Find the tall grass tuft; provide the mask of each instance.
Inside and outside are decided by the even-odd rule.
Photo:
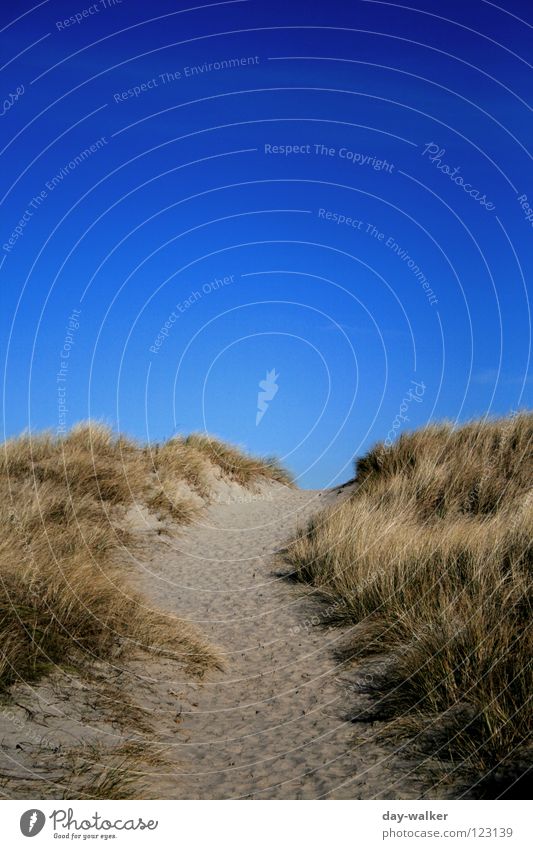
[[[181,522],[190,521],[208,496],[218,456],[221,476],[250,484],[257,479],[277,480],[282,474],[274,467],[204,438],[175,438],[161,446],[143,447],[97,423],[86,423],[60,438],[47,433],[7,440],[0,448],[0,690],[6,690],[14,681],[34,679],[57,663],[84,664],[95,658],[109,658],[131,647],[166,654],[184,664],[190,672],[201,673],[218,662],[218,655],[198,633],[183,621],[155,609],[128,585],[124,564],[124,551],[134,542],[119,519],[121,512],[138,503]]]
[[[195,450],[201,454],[212,464],[219,467],[221,473],[229,479],[243,486],[247,486],[260,481],[273,481],[292,486],[292,478],[289,472],[280,465],[276,459],[270,457],[266,458],[257,458],[249,456],[233,446],[211,436],[196,433],[189,436],[184,440],[184,445]]]
[[[533,414],[526,412],[493,421],[474,421],[456,429],[446,423],[403,435],[390,447],[380,444],[356,462],[355,486],[349,499],[314,518],[289,546],[287,557],[298,578],[314,586],[333,601],[337,620],[355,625],[351,647],[353,655],[387,654],[392,661],[383,677],[377,676],[374,688],[389,716],[441,717],[446,743],[441,751],[473,770],[480,779],[494,771],[516,775],[516,765],[531,758],[531,705],[533,518]]]

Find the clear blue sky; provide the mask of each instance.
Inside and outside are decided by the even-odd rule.
[[[304,486],[326,486],[350,477],[352,459],[374,443],[436,418],[459,420],[531,406],[529,289],[533,251],[533,197],[531,153],[531,4],[524,1],[413,0],[413,7],[392,2],[231,2],[200,5],[169,0],[106,2],[46,0],[34,6],[25,0],[2,6],[2,108],[0,277],[4,436],[29,428],[57,430],[91,416],[144,440],[161,440],[177,432],[206,430],[258,453],[282,456]],[[259,385],[272,369],[264,414],[256,425]]]

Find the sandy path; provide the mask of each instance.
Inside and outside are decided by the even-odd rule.
[[[226,669],[201,685],[167,682],[166,696],[153,716],[158,739],[175,765],[168,775],[155,778],[155,794],[164,798],[373,798],[418,797],[421,790],[404,781],[392,767],[389,753],[374,742],[376,727],[345,721],[357,698],[349,690],[348,673],[336,665],[332,650],[342,634],[305,624],[319,609],[303,588],[276,576],[281,565],[275,553],[308,518],[338,495],[275,486],[250,503],[216,503],[205,511],[200,521],[158,547],[151,561],[146,563],[142,584],[154,602],[197,624],[224,653]],[[168,731],[168,713],[177,714],[178,728]],[[360,741],[354,744],[355,727]]]

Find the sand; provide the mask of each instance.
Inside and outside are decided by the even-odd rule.
[[[312,514],[346,495],[346,491],[305,491],[271,483],[254,493],[220,483],[211,504],[190,527],[163,527],[142,511],[133,519],[143,543],[143,555],[131,558],[131,579],[153,603],[195,624],[221,652],[224,668],[195,683],[172,660],[147,660],[145,655],[123,664],[97,666],[94,673],[109,686],[116,718],[104,717],[91,685],[61,670],[36,686],[17,685],[8,720],[2,716],[2,773],[12,776],[3,793],[11,797],[74,796],[74,789],[65,779],[61,752],[76,743],[96,743],[106,751],[125,741],[144,741],[148,751],[164,753],[164,766],[140,766],[144,797],[178,799],[302,799],[443,798],[442,787],[436,792],[429,777],[382,740],[385,723],[353,721],[368,708],[368,697],[359,692],[357,669],[340,665],[334,650],[346,639],[347,631],[329,626],[327,608],[302,585],[291,582],[279,573],[286,569],[279,551]],[[142,721],[129,727],[125,709],[121,723],[121,692],[129,693],[144,715]],[[35,734],[42,742],[36,749]]]
[[[166,703],[155,720],[176,770],[156,780],[159,795],[164,798],[218,799],[418,798],[423,790],[407,763],[399,770],[399,758],[377,742],[381,724],[352,723],[353,714],[368,707],[366,697],[354,695],[357,674],[344,669],[335,658],[335,649],[347,636],[346,632],[329,626],[327,608],[311,596],[306,588],[279,575],[287,569],[278,552],[313,513],[347,494],[341,490],[330,492],[296,490],[277,485],[268,487],[252,498],[241,491],[220,494],[219,500],[204,512],[202,519],[159,548],[145,567],[141,585],[155,603],[196,624],[223,653],[225,669],[201,685],[178,684],[171,689],[179,695],[174,706],[179,717],[180,733],[164,734]]]

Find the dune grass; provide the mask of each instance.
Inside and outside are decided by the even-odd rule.
[[[52,754],[42,747],[37,747],[39,759],[36,769],[28,774],[11,769],[9,775],[0,775],[0,791],[9,791],[9,798],[24,799],[51,799],[130,800],[152,798],[153,792],[152,773],[159,773],[168,768],[168,762],[160,751],[153,751],[147,742],[126,741],[116,745],[106,745],[102,743],[77,743],[67,748],[59,747]]]
[[[218,439],[202,434],[192,434],[184,440],[184,447],[197,451],[215,466],[219,467],[223,475],[242,486],[248,486],[261,481],[273,481],[287,485],[292,485],[292,478],[289,472],[280,465],[275,458],[258,458],[249,456],[233,446]]]
[[[14,681],[34,679],[58,663],[85,664],[94,659],[108,659],[130,648],[171,655],[191,672],[200,674],[219,662],[218,656],[197,631],[184,622],[152,607],[142,596],[129,587],[123,557],[135,542],[119,520],[128,508],[138,503],[180,522],[189,521],[208,499],[213,473],[218,464],[220,476],[250,485],[258,479],[280,480],[281,473],[275,466],[246,456],[224,444],[202,437],[176,438],[161,446],[141,446],[96,422],[78,426],[62,438],[50,434],[28,435],[6,441],[0,449],[0,690],[6,690]]]
[[[353,656],[388,655],[392,662],[383,666],[387,671],[374,677],[373,686],[383,716],[404,717],[432,718],[441,754],[469,769],[481,785],[496,770],[503,778],[491,791],[496,794],[517,775],[531,756],[531,703],[533,519],[533,414],[523,413],[505,419],[472,422],[456,429],[446,423],[403,435],[390,447],[380,444],[357,462],[354,489],[349,499],[317,516],[290,546],[286,555],[297,577],[319,589],[328,600],[333,620],[354,625],[349,647]]]

